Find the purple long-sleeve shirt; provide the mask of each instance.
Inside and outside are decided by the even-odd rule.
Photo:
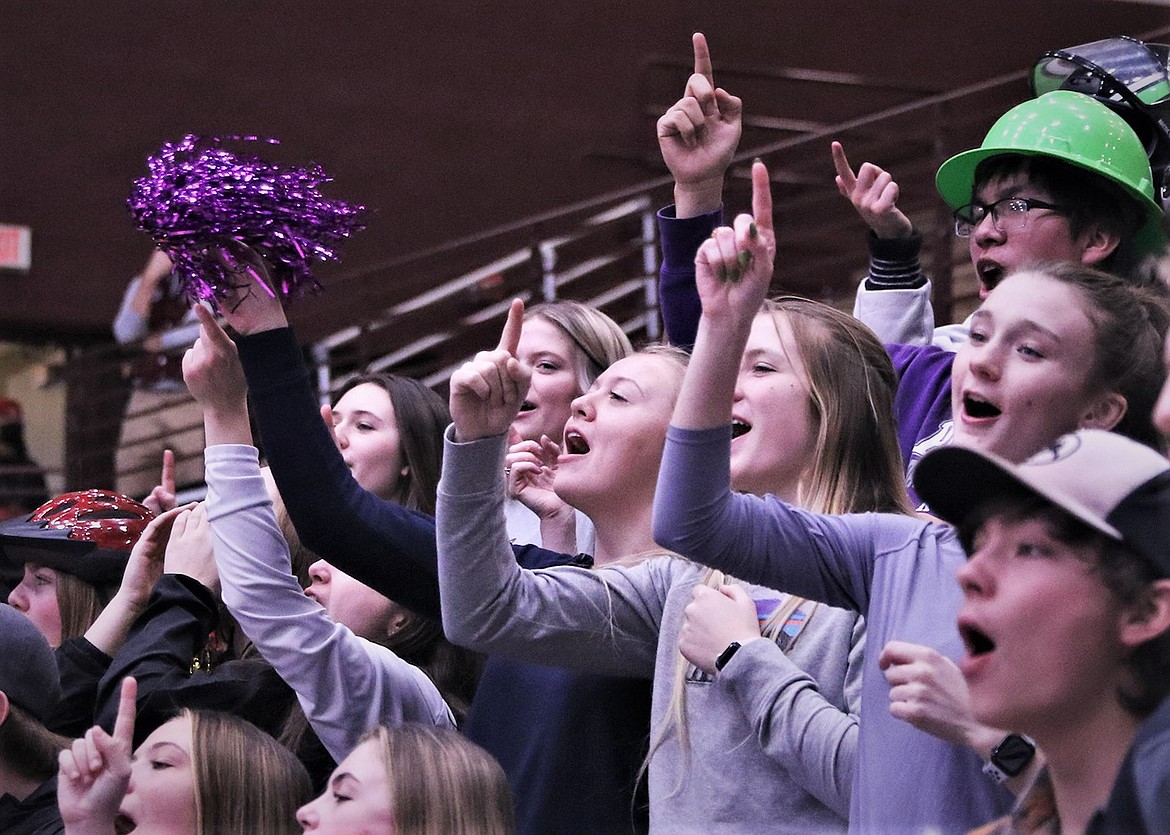
[[[938,739],[889,715],[888,685],[878,662],[881,647],[893,639],[929,646],[955,661],[965,652],[955,623],[962,596],[953,574],[966,559],[952,527],[909,516],[876,513],[835,516],[806,513],[770,496],[764,498],[731,492],[729,475],[730,429],[686,430],[669,428],[653,515],[655,538],[660,545],[738,578],[861,612],[867,618],[870,647],[863,674],[858,759],[850,813],[852,832],[907,832],[933,828],[943,832],[963,832],[1007,812],[1011,797],[981,773],[982,761],[972,750]]]

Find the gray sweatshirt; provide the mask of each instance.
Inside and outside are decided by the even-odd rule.
[[[864,613],[874,651],[869,655],[863,687],[862,728],[850,818],[851,831],[861,833],[964,832],[1008,812],[1012,796],[981,773],[981,759],[970,749],[939,739],[890,715],[889,686],[877,663],[881,648],[894,639],[930,646],[956,662],[965,652],[955,621],[963,598],[954,573],[967,560],[952,527],[915,517],[876,513],[836,516],[807,513],[769,496],[763,498],[731,492],[729,485],[729,427],[687,431],[671,426],[668,433],[653,514],[657,541],[693,558],[739,576]]]
[[[773,641],[748,642],[714,679],[691,666],[685,665],[686,722],[690,739],[689,751],[682,750],[676,728],[652,757],[649,772],[651,830],[664,833],[843,831],[849,802],[858,732],[857,717],[864,630],[857,614],[819,605],[786,653]],[[589,570],[566,566],[533,571],[518,567],[504,527],[503,436],[460,445],[451,442],[449,430],[437,508],[439,567],[444,626],[453,641],[487,652],[602,674],[653,678],[652,740],[664,727],[679,666],[678,635],[695,584],[704,580],[706,569],[676,557],[653,558],[633,565]],[[778,593],[759,587],[747,587],[757,601],[778,599]]]

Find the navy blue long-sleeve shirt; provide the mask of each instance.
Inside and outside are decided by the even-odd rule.
[[[647,827],[645,803],[634,803],[635,778],[647,748],[651,692],[649,680],[619,679],[490,657],[462,730],[500,761],[516,799],[519,834],[644,832]],[[386,501],[360,487],[351,475],[320,416],[307,369],[293,331],[286,327],[236,339],[248,382],[251,407],[269,465],[292,522],[306,547],[367,585],[421,615],[440,619],[434,517]],[[588,564],[588,558],[562,554],[531,546],[516,546],[517,561],[528,569],[560,564]]]

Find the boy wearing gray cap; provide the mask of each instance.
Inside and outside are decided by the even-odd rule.
[[[953,445],[924,456],[915,474],[915,487],[936,514],[958,526],[968,561],[956,572],[964,597],[957,624],[967,652],[960,663],[977,720],[1032,736],[1047,759],[1047,769],[1021,798],[1013,814],[980,832],[994,833],[1045,831],[1108,833],[1170,832],[1170,553],[1170,465],[1161,455],[1125,437],[1098,430],[1084,430],[1064,436],[1020,465],[987,453]]]

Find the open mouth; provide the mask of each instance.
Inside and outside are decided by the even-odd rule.
[[[1002,414],[1002,410],[989,402],[970,394],[963,396],[963,408],[966,415],[975,419],[984,419],[997,417]]]
[[[566,432],[564,440],[564,448],[566,453],[572,455],[582,455],[586,454],[590,451],[590,447],[587,441],[577,432]]]
[[[125,835],[136,829],[136,824],[131,818],[124,814],[119,814],[116,818],[114,823],[116,835]]]
[[[977,274],[980,281],[989,291],[995,288],[1001,280],[1005,272],[1004,268],[1000,265],[993,262],[980,263],[977,269]]]
[[[521,405],[518,411],[521,413],[534,410],[536,409],[536,405],[525,399]]]
[[[742,436],[751,431],[752,425],[744,421],[737,419],[733,419],[731,425],[731,431],[733,440]]]
[[[971,657],[978,657],[994,651],[996,643],[984,633],[970,624],[959,624],[960,635]]]

